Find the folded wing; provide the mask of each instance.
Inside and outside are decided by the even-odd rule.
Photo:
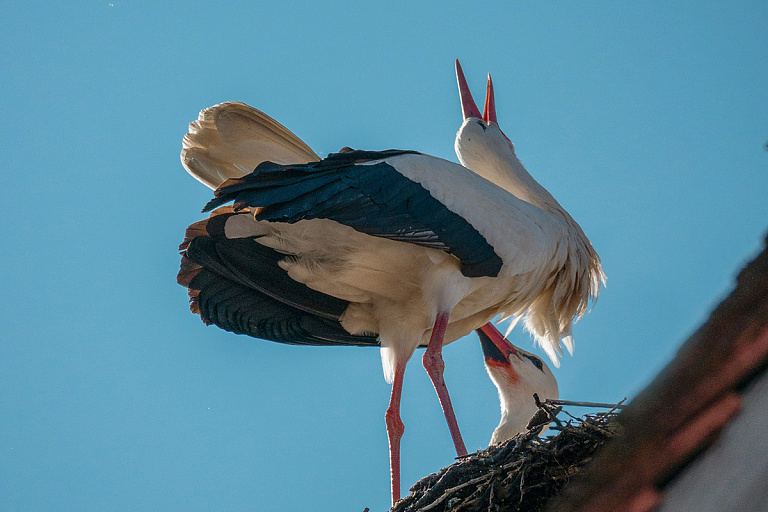
[[[247,207],[256,208],[256,220],[293,223],[305,219],[329,219],[351,227],[361,233],[441,250],[456,256],[461,261],[461,271],[466,277],[496,276],[501,268],[502,260],[482,235],[468,222],[430,194],[422,185],[404,176],[386,160],[404,154],[419,155],[413,151],[390,150],[378,152],[355,151],[333,154],[321,161],[302,165],[281,165],[265,162],[258,166],[254,172],[241,178],[228,180],[216,192],[216,197],[205,207],[204,212],[231,201],[235,202],[235,211]]]

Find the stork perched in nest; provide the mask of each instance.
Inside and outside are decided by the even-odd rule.
[[[558,393],[555,379],[540,359],[514,348],[490,323],[497,315],[520,317],[556,365],[562,344],[572,352],[571,324],[585,313],[589,299],[597,296],[603,276],[599,258],[579,226],[552,196],[523,169],[509,140],[498,127],[490,79],[484,115],[474,104],[457,60],[457,74],[465,120],[456,138],[456,151],[464,166],[410,150],[364,151],[346,149],[321,160],[302,140],[265,114],[242,103],[224,103],[202,111],[183,140],[182,163],[195,178],[215,190],[215,198],[203,209],[212,216],[187,228],[178,282],[189,288],[191,309],[207,322],[236,333],[292,344],[380,346],[385,379],[393,385],[386,416],[394,502],[400,497],[399,444],[404,429],[399,412],[405,366],[417,347],[427,346],[422,361],[437,391],[459,457],[466,453],[443,377],[442,346],[476,330],[509,361],[517,362],[501,373],[489,370],[502,398],[528,395],[537,390],[542,398]],[[502,424],[521,423],[513,406],[502,418]]]

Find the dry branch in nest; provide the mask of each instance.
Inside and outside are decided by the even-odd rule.
[[[472,454],[446,468],[419,481],[410,489],[411,494],[398,502],[391,512],[429,512],[510,511],[533,512],[543,510],[547,502],[564,486],[569,482],[592,457],[595,451],[616,434],[615,412],[610,411],[573,419],[559,426],[560,432],[545,438],[539,438],[542,426],[536,427],[506,442]],[[557,414],[560,409],[549,408],[549,414]]]

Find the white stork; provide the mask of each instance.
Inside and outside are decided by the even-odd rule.
[[[535,355],[525,351],[505,340],[506,344],[497,340],[500,335],[496,329],[491,329],[492,323],[477,329],[484,355],[486,369],[499,394],[501,410],[501,419],[491,438],[489,446],[503,442],[526,430],[529,422],[538,409],[532,395],[536,394],[542,400],[559,398],[559,391],[556,379],[545,362]]]
[[[557,367],[562,353],[561,342],[572,355],[573,351],[572,324],[585,314],[591,299],[596,299],[605,278],[599,257],[581,228],[555,198],[530,175],[516,156],[514,145],[498,126],[492,80],[488,74],[485,108],[482,116],[473,100],[458,60],[455,62],[464,119],[455,141],[455,152],[463,165],[507,192],[529,208],[519,208],[519,215],[514,218],[522,223],[519,230],[515,224],[507,231],[510,242],[521,247],[521,253],[535,257],[535,261],[515,260],[512,266],[522,271],[512,277],[514,291],[500,309],[506,317],[514,317],[516,322],[523,319],[526,327]]]
[[[510,346],[489,322],[498,314],[525,316],[527,326],[556,362],[561,336],[570,350],[570,324],[585,311],[590,294],[596,297],[602,273],[598,257],[576,223],[522,168],[509,142],[497,148],[495,117],[483,120],[467,110],[465,81],[461,97],[466,119],[457,137],[457,152],[470,169],[445,160],[411,151],[344,151],[321,159],[295,135],[261,112],[240,103],[221,104],[203,111],[185,138],[181,162],[194,177],[217,191],[206,211],[234,200],[234,207],[217,208],[209,219],[194,224],[187,229],[179,282],[189,288],[192,308],[206,322],[234,332],[286,343],[328,345],[380,345],[385,378],[394,385],[386,415],[390,452],[393,504],[399,497],[399,444],[403,431],[399,410],[405,366],[417,346],[428,345],[422,361],[437,391],[459,456],[466,454],[443,378],[442,346],[481,326],[499,350],[511,355]],[[529,372],[533,387],[551,398],[553,377],[531,358],[517,357],[539,373]],[[489,370],[503,400],[515,386],[502,388]],[[509,183],[521,183],[519,198]],[[519,381],[522,374],[507,374],[510,381]],[[502,424],[512,422],[511,417],[502,416]],[[482,152],[497,152],[479,159]]]

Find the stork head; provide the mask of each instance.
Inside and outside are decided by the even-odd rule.
[[[493,85],[490,75],[488,77],[486,98],[484,112],[481,114],[472,97],[461,67],[457,59],[456,71],[464,120],[455,140],[455,151],[462,165],[521,199],[543,209],[559,211],[563,209],[557,202],[526,170],[516,155],[514,145],[498,126]]]
[[[473,99],[460,64],[457,58],[456,63],[456,72],[464,120],[461,127],[456,136],[455,147],[457,155],[464,166],[476,171],[489,165],[488,159],[489,155],[506,160],[512,160],[517,161],[513,144],[500,128],[498,124],[495,103],[495,99],[492,80],[488,74],[486,97],[484,110],[481,114]]]
[[[547,365],[542,359],[513,345],[498,333],[495,337],[478,330],[484,355],[487,372],[498,390],[501,404],[501,420],[492,437],[490,446],[505,441],[526,430],[526,426],[538,409],[533,396],[535,392],[541,400],[560,398],[556,379]]]

